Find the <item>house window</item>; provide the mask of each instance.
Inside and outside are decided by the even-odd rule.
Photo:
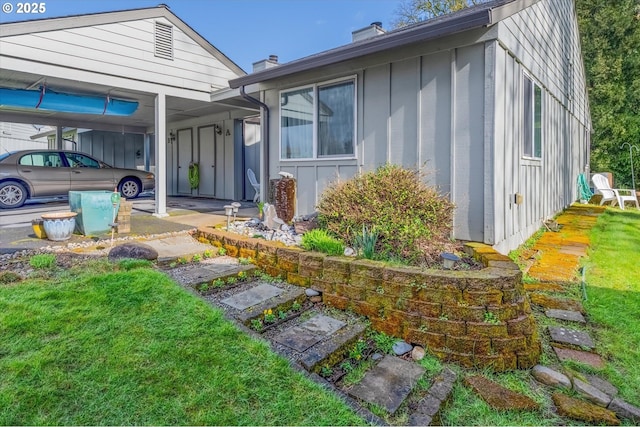
[[[523,153],[525,157],[538,158],[542,158],[542,92],[541,87],[533,82],[528,76],[524,75],[524,124],[523,128],[524,134],[524,148]]]
[[[281,138],[281,159],[304,159],[350,157],[354,157],[355,123],[355,80],[351,80],[318,85],[281,92],[280,114],[281,120],[280,132]]]

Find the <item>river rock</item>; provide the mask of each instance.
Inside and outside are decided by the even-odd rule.
[[[396,341],[393,345],[392,349],[395,354],[398,355],[402,355],[407,353],[413,349],[412,345],[400,340],[401,341]]]
[[[411,354],[411,356],[413,360],[417,361],[422,360],[425,356],[426,353],[424,348],[420,346],[416,346],[412,349]]]
[[[116,246],[109,251],[108,259],[112,261],[119,259],[129,258],[134,259],[156,260],[158,257],[158,253],[152,246],[137,242],[128,242],[121,245]]]
[[[320,292],[317,291],[313,289],[309,288],[308,287],[305,291],[306,296],[311,297],[320,295]]]
[[[531,372],[533,377],[540,382],[546,385],[557,387],[565,387],[569,389],[571,388],[572,384],[569,378],[565,375],[559,372],[553,370],[547,367],[540,365],[536,365]]]

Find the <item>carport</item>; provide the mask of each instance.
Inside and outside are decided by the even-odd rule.
[[[29,108],[7,104],[0,98],[0,122],[33,123],[57,126],[60,145],[62,126],[128,134],[144,135],[144,165],[155,164],[156,184],[155,216],[166,216],[167,195],[185,193],[180,184],[186,179],[186,165],[196,162],[212,166],[201,173],[217,173],[211,177],[228,179],[217,194],[188,194],[216,198],[239,198],[243,196],[244,158],[244,123],[246,118],[258,116],[256,107],[241,97],[238,91],[228,89],[228,80],[242,76],[245,72],[173,13],[164,4],[157,7],[0,24],[0,88],[42,92],[51,91],[89,97],[103,97],[106,103],[113,99],[137,102],[137,109],[130,115],[88,114],[51,109]],[[222,172],[211,171],[222,166]]]

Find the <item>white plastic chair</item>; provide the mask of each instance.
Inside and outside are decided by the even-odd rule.
[[[625,202],[629,201],[633,202],[638,210],[640,207],[634,190],[622,189],[613,189],[610,187],[608,179],[604,175],[598,174],[594,174],[592,180],[596,189],[602,196],[601,205],[608,201],[612,201],[611,205],[615,207],[616,201],[622,210],[625,208]]]
[[[260,185],[256,178],[254,171],[250,168],[247,169],[247,174],[249,181],[251,185],[254,189],[255,191],[255,195],[253,199],[253,202],[257,202],[259,200],[260,196]]]

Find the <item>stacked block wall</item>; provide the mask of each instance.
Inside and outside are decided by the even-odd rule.
[[[322,292],[324,303],[345,310],[351,310],[368,318],[373,328],[392,336],[401,337],[408,342],[421,345],[443,360],[455,362],[467,367],[487,367],[497,371],[530,368],[536,364],[540,356],[541,346],[534,318],[521,281],[521,272],[511,260],[484,244],[470,243],[464,249],[487,267],[476,271],[460,271],[425,269],[414,267],[394,267],[382,262],[345,257],[336,257],[286,246],[280,243],[244,237],[218,230],[206,231],[198,230],[199,241],[225,248],[228,255],[255,259],[256,264],[270,275],[280,277],[295,285],[312,288]]]

